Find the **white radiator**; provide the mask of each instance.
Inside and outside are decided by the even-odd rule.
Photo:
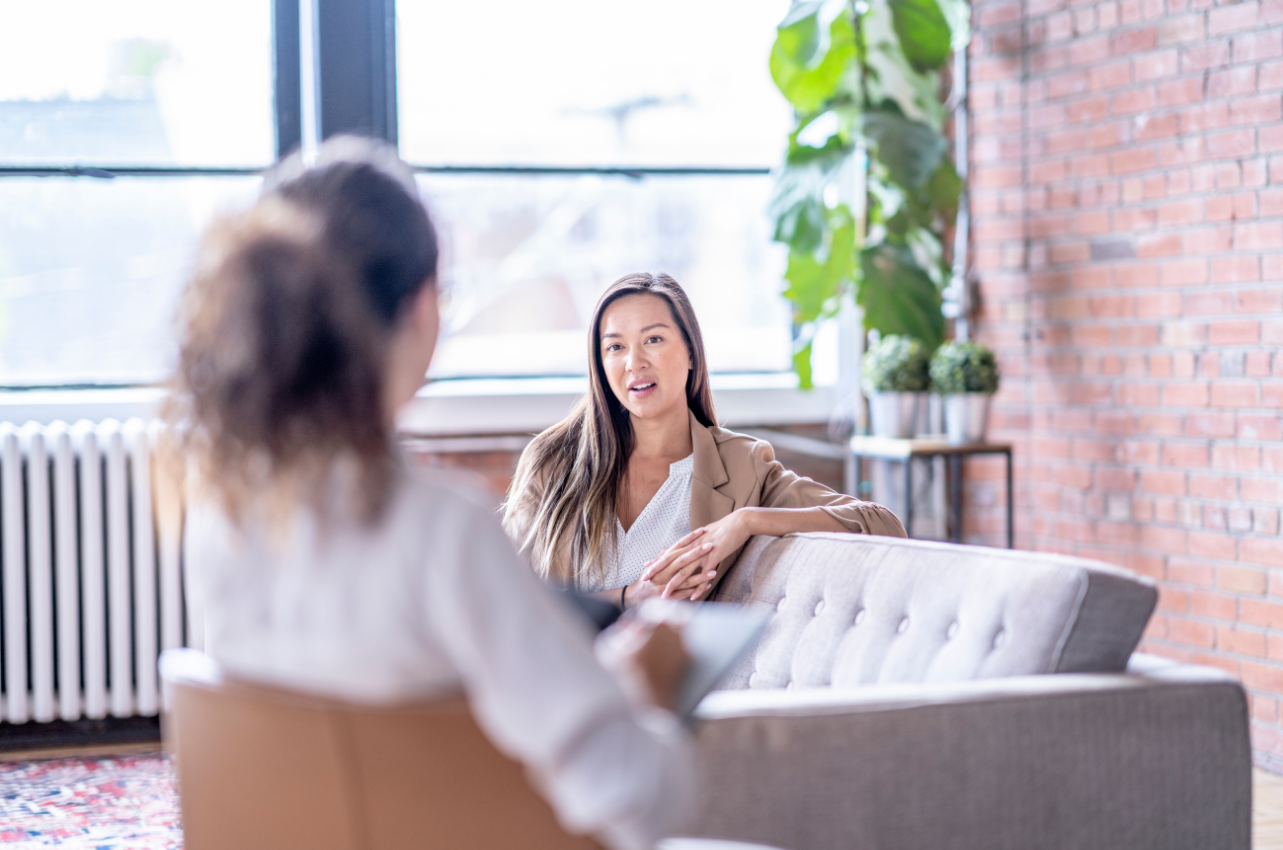
[[[111,419],[100,423],[0,425],[0,720],[12,723],[155,715],[159,708],[157,661],[160,650],[188,644],[182,580],[179,508],[167,505],[173,520],[158,523],[153,497],[152,453],[160,425],[133,418],[122,424]]]

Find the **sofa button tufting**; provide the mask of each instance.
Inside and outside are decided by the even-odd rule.
[[[854,623],[856,626],[861,625],[864,621],[866,617],[866,609],[863,608],[857,611],[854,619]]]
[[[817,604],[814,610],[814,615],[818,617],[824,608],[825,604],[824,600],[820,600]]]
[[[906,615],[899,622],[896,629],[897,634],[902,634],[908,629],[909,623],[909,619]]]
[[[955,637],[958,631],[958,624],[955,620],[955,622],[951,623],[946,632],[946,639],[951,640]]]

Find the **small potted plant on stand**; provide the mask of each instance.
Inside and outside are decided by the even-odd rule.
[[[931,358],[929,370],[932,389],[943,398],[945,428],[948,442],[953,445],[985,441],[988,415],[992,395],[998,390],[1000,378],[995,356],[991,350],[980,344],[969,342],[948,342],[941,346]]]
[[[913,436],[920,399],[930,386],[928,352],[920,341],[905,336],[889,335],[883,337],[865,352],[863,362],[863,375],[865,390],[869,397],[871,429],[874,436],[898,438],[905,438]]]

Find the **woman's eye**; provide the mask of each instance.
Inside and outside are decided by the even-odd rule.
[[[656,342],[662,342],[662,337],[658,336],[652,336],[647,339],[647,343]]]
[[[608,344],[605,349],[608,353],[613,352],[621,349],[623,347],[618,344]]]

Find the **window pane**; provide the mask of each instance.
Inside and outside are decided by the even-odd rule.
[[[270,0],[222,0],[218,3],[173,2],[169,0],[0,0],[0,162],[15,164],[59,164],[256,166],[271,162],[274,153],[273,84]]]
[[[649,177],[641,180],[591,175],[564,177],[422,175],[420,185],[438,223],[443,243],[442,283],[446,299],[443,339],[430,374],[434,377],[577,375],[586,373],[586,329],[595,303],[607,285],[630,271],[664,271],[674,276],[691,295],[704,335],[713,372],[772,372],[790,369],[789,309],[779,294],[785,259],[782,247],[771,242],[764,210],[771,187],[770,177]]]
[[[549,3],[496,0],[470,3],[398,0],[397,15],[401,147],[406,158],[420,164],[479,164],[772,166],[780,159],[789,127],[790,109],[771,81],[767,63],[776,25],[788,10],[788,0],[649,0],[643,3],[560,0]]]
[[[259,178],[118,178],[112,181],[83,178],[8,178],[0,180],[0,383],[7,386],[91,383],[146,383],[165,378],[173,361],[173,312],[199,234],[215,212],[250,202],[258,190]]]

